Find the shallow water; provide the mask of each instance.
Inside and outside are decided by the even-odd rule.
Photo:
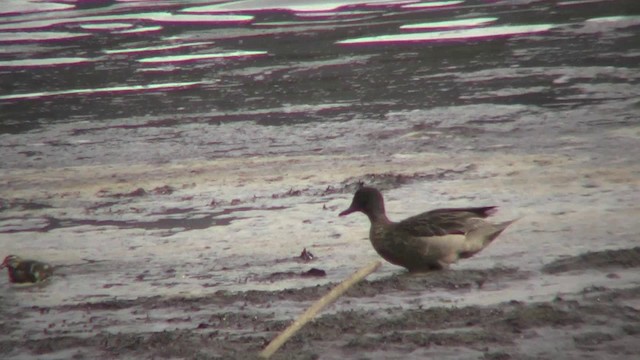
[[[7,310],[36,306],[46,307],[150,296],[201,296],[219,291],[276,290],[336,282],[377,257],[367,240],[368,224],[365,216],[336,217],[348,205],[357,182],[363,181],[383,189],[391,219],[399,219],[435,207],[499,205],[496,221],[522,217],[485,251],[452,267],[455,271],[508,267],[530,274],[460,295],[442,288],[360,300],[357,307],[436,305],[487,305],[509,300],[538,301],[591,286],[629,287],[640,283],[638,272],[626,271],[613,278],[587,271],[550,276],[539,272],[544,263],[589,251],[630,247],[638,245],[640,121],[640,3],[630,1],[468,1],[427,8],[408,1],[309,3],[251,1],[234,3],[97,1],[84,4],[10,2],[16,12],[3,11],[0,27],[0,255],[13,254],[45,260],[59,267],[54,278],[47,286],[16,289],[0,277],[1,296]],[[293,317],[307,303],[269,306],[275,317]],[[26,321],[4,337],[17,338],[42,326]],[[404,271],[387,263],[371,279],[384,278]],[[324,278],[294,276],[313,267],[327,271]],[[317,257],[308,264],[295,259],[305,247]],[[134,322],[110,331],[134,331],[145,325]]]

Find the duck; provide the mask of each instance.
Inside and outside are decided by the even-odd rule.
[[[495,224],[484,219],[496,212],[497,206],[457,208],[445,208],[427,211],[398,222],[391,221],[386,215],[383,196],[381,192],[375,188],[363,186],[356,191],[350,206],[338,215],[343,216],[356,212],[363,212],[369,219],[371,224],[369,236],[371,244],[380,256],[392,264],[404,267],[410,272],[425,272],[444,269],[461,259],[470,258],[485,248],[517,219]]]
[[[46,280],[53,274],[53,269],[51,265],[35,260],[27,260],[15,255],[8,255],[0,265],[0,269],[7,268],[10,282],[23,284],[26,283],[38,283]]]

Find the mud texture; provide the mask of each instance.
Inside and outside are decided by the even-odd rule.
[[[450,270],[421,275],[403,273],[358,284],[321,316],[306,326],[276,353],[274,359],[401,358],[421,358],[425,357],[497,359],[555,359],[559,350],[563,352],[563,358],[631,358],[640,351],[637,337],[640,332],[640,286],[615,289],[604,287],[589,287],[576,294],[564,294],[548,301],[525,302],[513,300],[487,306],[390,306],[381,302],[379,307],[360,308],[356,305],[364,300],[428,289],[457,291],[492,284],[525,279],[536,275],[511,268],[496,268],[485,270]],[[65,334],[65,322],[48,324],[40,334],[30,334],[21,340],[0,341],[0,356],[7,357],[26,351],[36,357],[84,359],[93,358],[133,358],[252,359],[273,338],[289,324],[292,319],[280,319],[268,310],[270,305],[286,302],[309,303],[326,293],[334,284],[276,291],[217,292],[211,296],[166,298],[159,296],[66,305],[51,308],[33,307],[16,314],[7,314],[0,305],[0,313],[7,321],[0,322],[0,330],[6,334],[22,317],[55,312],[62,315],[84,313],[84,334]],[[629,262],[627,258],[637,256],[637,248],[623,250],[594,252],[550,263],[543,267],[545,272],[640,266],[638,262]],[[126,312],[138,322],[150,321],[149,313],[164,311],[183,315],[164,319],[166,324],[177,326],[162,331],[118,332],[99,330],[120,320],[108,314]]]
[[[560,259],[548,264],[543,267],[544,272],[552,274],[576,270],[582,270],[596,268],[600,269],[615,268],[631,268],[640,266],[640,247],[636,247],[631,249],[610,250],[599,252],[589,252],[576,257],[571,257],[564,259]]]

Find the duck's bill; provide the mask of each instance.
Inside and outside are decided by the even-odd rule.
[[[340,213],[339,212],[339,216],[345,216],[352,213],[356,211],[356,210],[351,207],[345,210]]]

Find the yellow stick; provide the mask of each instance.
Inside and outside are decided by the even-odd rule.
[[[377,270],[382,265],[381,261],[375,261],[359,270],[335,287],[311,306],[288,327],[282,332],[260,352],[259,356],[268,359],[291,337],[302,328],[305,324],[311,320],[325,307],[332,303],[352,286],[363,279],[370,274]]]

